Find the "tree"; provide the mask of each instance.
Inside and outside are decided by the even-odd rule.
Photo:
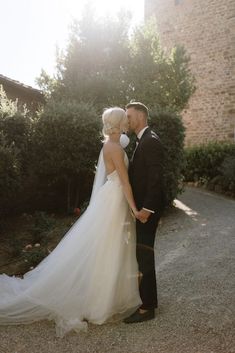
[[[128,40],[128,23],[129,19],[127,15],[122,12],[117,19],[111,19],[107,18],[105,21],[96,19],[91,9],[89,8],[80,22],[76,21],[72,24],[70,39],[67,48],[66,53],[62,53],[57,59],[57,74],[59,86],[54,95],[54,97],[66,96],[79,102],[88,102],[93,104],[99,111],[105,107],[122,104],[126,104],[126,88],[127,84],[125,80],[127,64],[129,59]]]
[[[129,63],[129,67],[127,71],[128,75],[129,87],[127,95],[129,100],[135,100],[144,102],[150,108],[157,106],[162,109],[169,109],[180,112],[186,105],[191,95],[194,91],[194,80],[188,66],[190,59],[183,47],[174,47],[168,57],[162,50],[157,32],[156,20],[152,19],[144,25],[137,28],[130,39],[130,53],[131,59]]]
[[[183,177],[182,170],[185,164],[184,151],[184,139],[185,129],[181,117],[176,113],[170,110],[166,111],[155,107],[150,112],[150,119],[149,124],[153,130],[157,132],[161,140],[163,146],[164,152],[164,163],[163,168],[164,178],[165,198],[165,202],[167,206],[171,205],[173,201],[180,192],[182,192],[183,184]]]
[[[46,76],[45,71],[41,76],[41,86],[46,92],[51,91],[54,98],[67,97],[78,102],[91,102],[99,112],[105,107],[116,105],[123,106],[130,100],[138,100],[143,102],[151,108],[155,106],[171,109],[180,112],[186,105],[195,88],[193,78],[189,69],[189,59],[183,47],[173,48],[170,56],[163,52],[158,36],[156,23],[152,20],[143,25],[136,28],[132,34],[129,33],[129,18],[127,14],[121,14],[115,19],[110,18],[99,20],[95,18],[91,10],[87,10],[81,21],[74,22],[66,52],[57,55],[57,72],[54,81]]]

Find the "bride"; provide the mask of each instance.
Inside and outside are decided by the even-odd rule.
[[[133,215],[138,218],[138,214],[129,182],[127,169],[128,165],[128,159],[120,144],[120,136],[122,132],[127,130],[127,118],[124,110],[116,107],[105,110],[102,117],[103,125],[103,132],[106,138],[100,154],[90,203],[86,211],[66,234],[56,248],[34,269],[25,274],[23,279],[8,276],[4,274],[0,276],[0,325],[7,325],[26,324],[45,319],[54,320],[56,327],[56,336],[62,337],[71,330],[79,331],[87,328],[87,322],[98,324],[127,317],[141,305],[138,287],[138,269],[135,254],[135,235]]]

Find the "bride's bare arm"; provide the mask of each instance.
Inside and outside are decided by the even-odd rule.
[[[131,209],[135,216],[137,216],[138,212],[134,199],[131,186],[129,180],[129,178],[127,168],[124,162],[124,153],[121,147],[117,146],[113,146],[111,150],[111,157],[116,170],[119,176],[123,189],[124,194]]]

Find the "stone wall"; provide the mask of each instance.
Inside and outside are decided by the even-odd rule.
[[[157,20],[161,42],[164,49],[168,52],[175,44],[183,44],[191,57],[191,70],[196,79],[196,91],[190,100],[189,105],[183,113],[183,117],[186,129],[186,145],[191,145],[205,143],[212,140],[223,141],[235,141],[235,0],[145,0],[145,18],[155,15]]]

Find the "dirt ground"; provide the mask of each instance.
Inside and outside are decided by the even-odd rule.
[[[156,242],[156,265],[160,306],[155,319],[145,323],[129,325],[121,323],[98,326],[90,325],[88,331],[79,334],[71,333],[62,339],[55,338],[54,324],[50,322],[39,322],[32,325],[0,327],[0,353],[111,353],[230,353],[235,352],[235,206],[235,200],[230,199],[201,189],[187,188],[184,194],[175,202],[175,206],[163,219],[158,231]]]

